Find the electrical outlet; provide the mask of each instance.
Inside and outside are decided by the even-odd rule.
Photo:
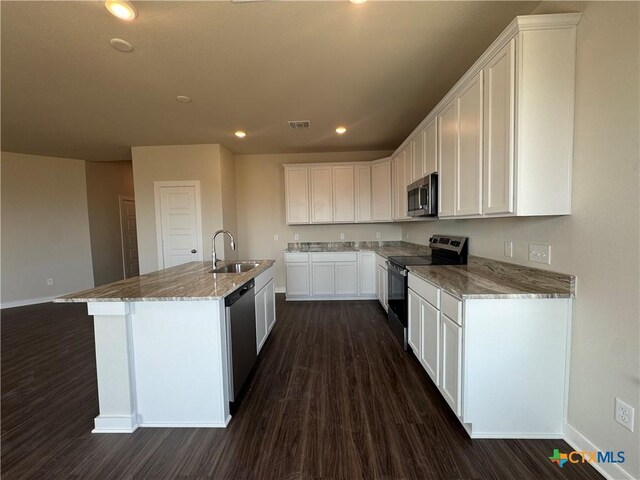
[[[615,420],[620,424],[632,432],[634,428],[634,408],[629,405],[616,397],[615,400]]]
[[[512,258],[513,256],[513,245],[512,241],[505,241],[504,244],[504,256],[507,257]]]
[[[340,240],[344,240],[345,239],[345,235],[344,233],[340,233]]]
[[[54,284],[54,280],[53,278],[50,278],[46,279],[46,282],[47,286],[53,286]]]
[[[551,246],[547,245],[533,244],[529,244],[529,261],[544,264],[550,265],[551,261]]]
[[[279,240],[279,236],[278,234],[274,234],[274,241],[278,241]]]
[[[378,241],[381,237],[381,233],[380,232],[376,232],[376,239],[378,239]]]
[[[297,241],[298,241],[300,237],[299,238],[299,234],[295,233],[297,234],[294,234],[294,240]]]

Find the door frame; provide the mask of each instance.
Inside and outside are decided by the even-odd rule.
[[[123,273],[124,279],[131,278],[127,276],[126,259],[125,244],[124,237],[123,218],[122,214],[123,206],[123,201],[127,200],[135,202],[135,197],[133,196],[118,195],[119,214],[120,224],[120,230],[121,249],[122,255]],[[137,229],[137,210],[136,212],[136,231]],[[139,253],[139,247],[138,250]],[[139,257],[138,260],[139,263]]]
[[[198,255],[200,261],[203,260],[202,220],[201,215],[201,205],[200,184],[200,180],[189,180],[187,181],[153,181],[154,189],[155,219],[156,231],[156,243],[158,263],[158,269],[165,269],[164,262],[162,235],[161,195],[162,187],[195,187],[196,230]]]

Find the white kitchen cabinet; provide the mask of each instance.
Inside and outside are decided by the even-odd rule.
[[[372,163],[371,168],[371,186],[372,190],[371,203],[371,221],[392,221],[392,182],[391,159],[384,159]]]
[[[421,298],[409,288],[407,295],[408,305],[408,336],[407,340],[416,357],[420,358],[422,353],[421,342]]]
[[[421,178],[429,174],[437,172],[438,168],[437,163],[438,156],[437,155],[437,119],[435,116],[426,126],[423,131],[424,143],[423,169],[421,175]]]
[[[256,351],[259,353],[275,323],[276,318],[275,313],[275,291],[274,287],[275,281],[275,269],[273,266],[260,274],[255,279],[255,308],[256,330]]]
[[[422,349],[419,358],[426,371],[436,385],[440,382],[439,372],[440,354],[440,327],[441,323],[440,312],[436,307],[423,299],[421,299],[421,341]]]
[[[372,167],[371,165],[358,165],[354,167],[355,181],[355,222],[370,222],[372,219],[372,205],[373,201],[371,192],[372,188],[372,181],[371,177]]]
[[[462,360],[462,327],[454,322],[445,315],[441,315],[441,321],[442,331],[441,335],[440,346],[442,350],[440,357],[441,361],[440,370],[440,389],[445,399],[457,416],[461,416],[461,402]]]
[[[376,295],[376,267],[375,252],[359,252],[358,256],[359,262],[359,273],[358,277],[359,281],[359,295]]]
[[[442,110],[438,117],[438,161],[439,165],[438,170],[438,217],[444,217],[453,216],[455,213],[455,203],[456,167],[458,148],[458,99],[454,98]]]
[[[317,296],[332,296],[335,292],[335,283],[334,262],[311,262],[312,280],[312,295]]]
[[[310,219],[309,208],[309,169],[306,167],[285,167],[285,188],[287,224],[300,224],[309,223]]]
[[[386,265],[386,259],[381,256],[376,254],[376,296],[378,300],[386,311],[388,311],[388,271]]]
[[[483,213],[488,214],[509,214],[514,212],[514,164],[515,70],[515,39],[511,39],[502,49],[497,52],[484,69],[484,134]]]
[[[335,282],[335,294],[339,295],[358,296],[358,262],[336,262],[334,268]]]
[[[461,216],[481,215],[482,211],[482,184],[483,180],[482,161],[482,124],[483,118],[482,101],[483,97],[482,72],[480,72],[464,86],[458,97],[458,147],[455,177],[456,181],[455,188],[456,195],[455,204],[455,216]]]
[[[336,166],[332,167],[333,205],[333,213],[332,220],[335,222],[346,222],[351,223],[355,222],[355,197],[354,168],[353,164],[345,166]]]
[[[311,223],[327,223],[333,221],[333,174],[331,165],[326,167],[310,167],[311,187]]]
[[[311,294],[310,285],[310,269],[307,254],[295,254],[295,257],[285,254],[286,288],[287,298],[291,297],[308,296]],[[305,260],[300,259],[301,255]]]
[[[392,161],[393,167],[393,178],[394,220],[401,221],[411,219],[408,215],[408,204],[407,186],[411,181],[412,172],[411,161],[411,144],[401,151]]]
[[[424,176],[423,172],[425,168],[425,133],[424,130],[417,134],[411,142],[412,156],[412,170],[411,183],[419,179]]]

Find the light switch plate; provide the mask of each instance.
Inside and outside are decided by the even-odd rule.
[[[344,240],[345,239],[345,235],[344,233],[340,233],[340,240]]]
[[[279,236],[278,234],[274,234],[274,241],[278,241],[279,240]]]
[[[381,236],[380,232],[376,232],[376,239],[380,239],[381,237]]]
[[[46,280],[47,286],[53,286],[54,284],[54,280],[53,278],[49,278],[47,279]]]
[[[551,246],[547,245],[535,244],[529,244],[529,261],[544,264],[550,265],[551,261]]]
[[[294,240],[297,241],[299,240],[299,234],[294,234]]]

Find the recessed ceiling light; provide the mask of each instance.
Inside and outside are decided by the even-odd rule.
[[[130,21],[136,18],[138,13],[136,7],[132,3],[127,0],[106,0],[105,5],[106,9],[113,15],[120,19],[127,21]]]
[[[133,47],[130,43],[125,40],[117,38],[112,38],[110,41],[110,45],[115,49],[121,52],[123,52],[127,53],[133,51]]]
[[[337,127],[335,131],[340,135],[344,134],[347,130],[345,127],[341,126],[339,127]]]
[[[190,97],[182,95],[180,95],[176,97],[176,100],[181,103],[191,103],[192,101],[192,99]]]
[[[348,0],[351,2],[349,3],[356,4],[362,4],[366,2],[368,0]]]
[[[243,130],[239,130],[235,132],[235,136],[239,138],[244,138],[246,136],[246,132],[242,131]]]

